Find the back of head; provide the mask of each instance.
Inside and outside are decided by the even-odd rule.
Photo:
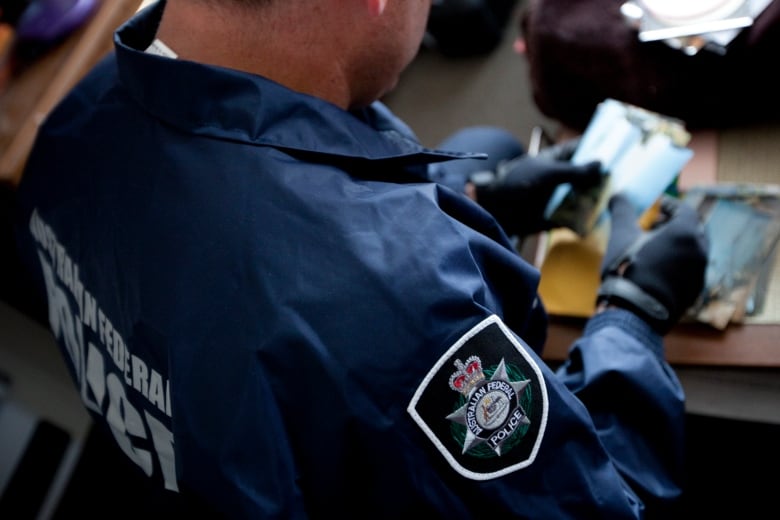
[[[294,90],[319,97],[347,109],[368,105],[394,88],[402,71],[416,55],[425,30],[431,0],[392,1],[386,0],[361,0],[357,2],[338,0],[309,1],[304,0],[168,0],[157,36],[174,50],[180,58],[226,67],[264,76]]]

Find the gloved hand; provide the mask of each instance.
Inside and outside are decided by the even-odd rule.
[[[672,328],[703,291],[708,257],[709,241],[699,217],[694,208],[677,199],[665,196],[661,200],[659,220],[649,231],[643,231],[638,224],[637,212],[625,195],[617,194],[609,200],[609,210],[611,215],[610,234],[601,269],[602,282],[598,292],[597,303],[605,301],[632,311],[649,323],[659,334],[664,335]]]
[[[469,178],[476,188],[476,201],[496,218],[508,235],[524,236],[550,229],[556,225],[544,218],[544,213],[550,198],[559,184],[570,183],[573,187],[585,189],[599,185],[603,178],[599,162],[594,162],[584,165],[575,165],[568,161],[576,147],[577,141],[571,140],[555,146],[544,149],[536,156],[523,155],[499,165],[496,172],[478,172]]]

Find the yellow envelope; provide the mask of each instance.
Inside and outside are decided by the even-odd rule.
[[[605,219],[583,238],[568,228],[558,228],[548,232],[546,245],[542,258],[537,264],[541,263],[539,293],[548,313],[553,315],[588,318],[592,315],[595,307],[596,297],[600,283],[600,274],[601,264],[606,248],[609,232],[609,220]],[[638,220],[639,227],[647,230],[657,218],[660,202],[656,201]]]
[[[595,230],[585,237],[581,237],[568,228],[560,228],[549,231],[547,248],[540,269],[541,275],[539,289],[539,295],[548,313],[555,315],[578,317],[590,317],[594,311],[596,295],[600,284],[600,266],[604,251],[601,238]]]

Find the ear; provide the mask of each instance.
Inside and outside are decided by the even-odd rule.
[[[381,15],[385,9],[388,0],[366,0],[370,14],[376,16]]]

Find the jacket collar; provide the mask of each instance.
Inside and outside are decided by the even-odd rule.
[[[166,123],[183,131],[209,137],[292,150],[316,155],[339,156],[351,159],[402,159],[406,163],[433,163],[456,158],[483,157],[483,154],[469,154],[433,150],[423,147],[416,139],[394,124],[390,113],[370,107],[362,111],[351,113],[323,100],[293,91],[266,78],[239,71],[182,60],[174,60],[143,52],[154,39],[165,2],[159,2],[138,13],[116,32],[114,39],[120,81],[130,96],[144,109]]]

